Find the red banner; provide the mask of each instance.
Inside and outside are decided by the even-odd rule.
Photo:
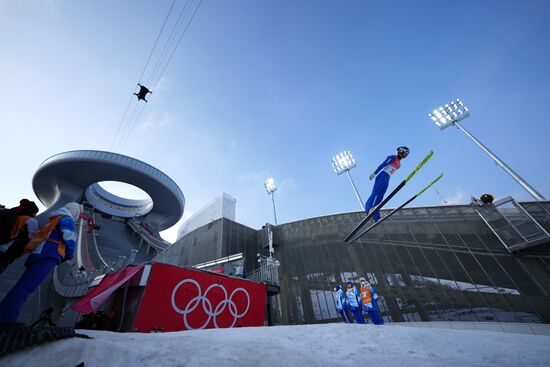
[[[106,275],[96,287],[70,307],[73,311],[85,314],[98,311],[102,304],[119,288],[129,279],[142,269],[145,265],[141,264],[141,265],[126,268],[111,274]]]
[[[145,291],[134,322],[134,328],[141,332],[149,332],[154,329],[159,329],[165,331],[174,331],[211,328],[223,328],[257,326],[264,326],[266,298],[266,285],[225,276],[158,263],[153,265],[147,283]]]

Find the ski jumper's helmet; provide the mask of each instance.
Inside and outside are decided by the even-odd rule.
[[[409,153],[409,148],[405,146],[401,146],[397,148],[397,154],[403,157],[406,157]]]

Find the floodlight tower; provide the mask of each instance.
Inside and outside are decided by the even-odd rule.
[[[266,189],[268,195],[270,194],[272,198],[273,207],[274,215],[275,225],[277,225],[277,220],[275,206],[274,197],[274,193],[277,189],[275,186],[273,178],[268,178],[264,183],[264,185]]]
[[[332,158],[331,162],[334,170],[337,175],[339,175],[345,172],[348,176],[357,198],[360,204],[361,210],[364,210],[364,204],[357,189],[350,172],[350,170],[356,167],[356,163],[352,156],[351,151],[345,151],[339,154],[338,154]]]
[[[433,110],[429,115],[432,121],[442,130],[453,125],[459,129],[475,143],[488,155],[495,161],[495,163],[503,169],[538,201],[546,199],[539,193],[522,178],[493,153],[463,127],[459,123],[459,121],[466,119],[470,114],[469,110],[459,98],[457,100]]]

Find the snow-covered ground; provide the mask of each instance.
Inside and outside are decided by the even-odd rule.
[[[485,331],[432,329],[391,326],[326,324],[316,325],[201,330],[151,334],[102,332],[84,330],[80,331],[95,339],[74,338],[55,342],[32,348],[0,358],[0,366],[74,366],[81,362],[87,367],[102,366],[289,366],[416,366],[550,366],[550,336],[522,335]]]

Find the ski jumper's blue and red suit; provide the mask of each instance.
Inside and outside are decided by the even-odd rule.
[[[365,204],[365,210],[367,215],[372,208],[377,206],[383,199],[385,193],[389,185],[390,175],[400,168],[400,158],[396,155],[389,155],[375,171],[374,174],[377,174],[371,195],[367,200]],[[373,216],[373,220],[376,221],[380,218],[380,213],[377,211]]]

